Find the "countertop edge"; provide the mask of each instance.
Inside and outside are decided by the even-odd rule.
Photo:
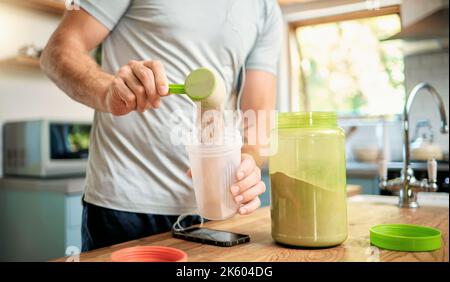
[[[25,191],[41,191],[48,192],[61,193],[69,195],[74,194],[79,194],[83,192],[85,187],[85,177],[60,178],[56,179],[29,178],[10,177],[6,177],[4,178],[0,178],[0,189],[18,190]]]

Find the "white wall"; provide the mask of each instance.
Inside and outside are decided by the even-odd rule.
[[[428,82],[435,87],[442,97],[445,103],[448,121],[449,105],[449,55],[448,50],[444,50],[412,55],[405,57],[405,77],[406,89],[408,93],[412,90],[414,86],[423,81]],[[415,127],[416,122],[420,119],[429,119],[432,123],[435,139],[448,154],[449,148],[449,135],[443,135],[439,132],[440,118],[437,108],[431,96],[427,93],[422,93],[416,100],[411,110],[411,125]],[[448,6],[449,0],[403,0],[402,9],[402,21],[405,26],[410,24],[430,14],[444,5]]]
[[[5,121],[38,118],[67,118],[73,120],[91,120],[93,111],[88,108],[71,100],[61,91],[38,69],[14,68],[0,66],[0,127]],[[53,15],[23,8],[0,2],[0,60],[15,56],[21,46],[32,43],[39,47],[43,47],[58,23],[61,17]],[[0,149],[0,177],[2,174],[2,153]]]
[[[427,15],[431,14],[442,6],[449,4],[449,0],[402,0],[402,21],[404,26],[407,26],[422,18]]]
[[[449,55],[448,50],[439,52],[409,56],[405,58],[406,88],[408,92],[411,91],[414,86],[423,81],[429,82],[432,86],[433,85],[443,98],[446,108],[448,121],[449,105]],[[444,135],[440,133],[440,118],[438,110],[430,94],[425,92],[416,98],[411,110],[411,125],[415,126],[416,122],[421,119],[429,119],[432,123],[435,139],[435,141],[439,143],[446,153],[449,151],[449,134]]]
[[[422,81],[427,81],[436,87],[446,102],[446,108],[448,114],[449,89],[448,56],[448,51],[444,51],[405,57],[406,91],[409,93],[416,84]],[[320,15],[326,15],[336,13],[343,13],[344,7],[349,13],[353,9],[364,9],[364,0],[322,0],[283,7],[283,12],[286,18],[292,20],[317,17]],[[430,14],[444,5],[448,6],[449,0],[380,0],[382,6],[401,4],[402,23],[406,26]],[[446,153],[448,152],[449,140],[448,135],[441,135],[439,132],[439,116],[436,110],[433,99],[427,95],[423,95],[417,99],[412,109],[411,121],[414,127],[418,119],[428,118],[432,121],[434,128],[436,141],[440,143]],[[391,159],[399,161],[402,157],[402,139],[403,135],[401,123],[390,123],[389,128]],[[349,143],[367,143],[367,139],[376,139],[376,132],[373,126],[367,126],[359,129],[356,134]],[[355,136],[371,136],[365,138]]]

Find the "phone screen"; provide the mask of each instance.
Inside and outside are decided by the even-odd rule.
[[[250,238],[248,235],[241,234],[223,231],[204,228],[194,227],[181,231],[173,231],[173,237],[177,238],[208,244],[216,245],[221,246],[232,246],[244,243],[249,242]]]

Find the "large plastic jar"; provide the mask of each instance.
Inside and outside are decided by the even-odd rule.
[[[274,153],[269,160],[269,166],[271,186],[271,206],[272,236],[275,241],[283,244],[307,247],[326,247],[338,245],[345,241],[347,237],[346,171],[345,148],[345,132],[337,126],[336,114],[332,112],[302,112],[300,113],[279,113],[277,117],[277,127],[271,133],[271,145]]]

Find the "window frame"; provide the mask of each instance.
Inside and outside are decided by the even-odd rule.
[[[299,87],[306,87],[305,82],[300,86],[300,79],[306,81],[300,68],[301,56],[301,51],[300,44],[296,37],[296,30],[301,27],[336,22],[353,20],[391,15],[397,14],[402,22],[401,9],[400,3],[395,5],[385,6],[372,10],[361,10],[313,18],[290,21],[287,23],[288,35],[288,50],[289,60],[288,64],[289,80],[289,92],[291,107],[290,105],[291,110],[296,111],[302,110],[306,111],[310,111],[309,95],[302,94],[302,93],[307,93],[304,88],[301,92]],[[375,116],[367,115],[362,115],[357,118],[367,118],[371,119]],[[356,118],[353,116],[339,115],[339,118]]]

